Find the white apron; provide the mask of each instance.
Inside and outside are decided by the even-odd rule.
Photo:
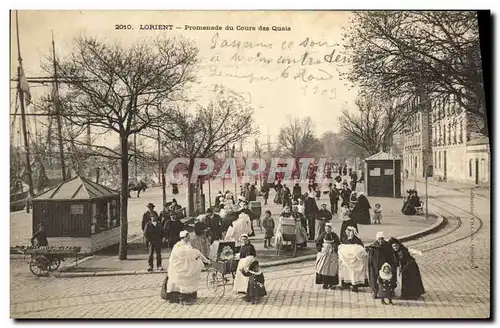
[[[339,279],[346,283],[350,283],[353,285],[360,284],[364,283],[367,278],[367,254],[363,246],[355,244],[351,245],[340,245],[338,249],[339,263]]]
[[[245,257],[244,259],[240,259],[238,265],[237,270],[235,274],[233,289],[234,292],[242,292],[246,293],[248,285],[249,277],[244,276],[241,272],[242,269],[246,271],[248,271],[248,269],[250,265],[255,259],[252,255]]]
[[[169,259],[168,272],[167,292],[179,292],[183,294],[187,294],[195,292],[198,290],[198,283],[202,269],[204,266],[202,261],[203,255],[198,250],[193,248],[190,244],[181,240],[177,243],[174,246]]]

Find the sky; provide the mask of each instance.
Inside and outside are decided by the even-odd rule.
[[[53,33],[58,57],[65,57],[72,49],[73,38],[81,35],[96,36],[111,43],[117,42],[126,47],[132,43],[162,36],[181,36],[194,40],[199,48],[200,61],[197,84],[193,86],[194,95],[203,103],[213,98],[213,85],[222,85],[244,96],[255,110],[255,120],[261,134],[259,140],[261,144],[265,143],[269,132],[271,142],[275,142],[281,127],[287,123],[287,116],[302,118],[310,115],[314,123],[317,136],[327,131],[338,132],[338,118],[343,108],[352,109],[357,91],[349,88],[339,76],[338,71],[347,72],[348,66],[342,54],[342,28],[347,26],[350,12],[302,11],[287,12],[267,11],[214,11],[210,12],[188,11],[19,11],[19,31],[23,65],[26,76],[48,76],[40,68],[41,59],[51,52],[51,38]],[[15,77],[17,57],[15,18],[13,19],[11,33],[11,74]],[[35,101],[49,88],[32,85],[32,93]],[[144,29],[148,25],[173,25],[172,30],[158,30]],[[220,31],[194,30],[191,26],[221,26]],[[111,145],[117,144],[116,136],[107,136],[99,142]],[[253,146],[254,141],[249,139],[248,144]],[[33,129],[34,119],[29,121]],[[121,25],[131,28],[120,29]],[[225,28],[232,25],[232,31]],[[11,104],[11,113],[15,110]]]

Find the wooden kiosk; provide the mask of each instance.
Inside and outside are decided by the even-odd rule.
[[[380,152],[365,159],[365,190],[368,196],[379,197],[388,197],[401,198],[401,160],[388,153]]]
[[[38,230],[38,225],[42,221],[48,238],[49,246],[80,246],[82,253],[90,254],[107,247],[119,243],[120,233],[120,220],[119,216],[120,196],[118,192],[81,177],[77,176],[44,192],[33,199],[33,218],[32,223],[33,231]]]

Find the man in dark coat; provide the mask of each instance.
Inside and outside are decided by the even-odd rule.
[[[387,263],[391,266],[393,274],[392,277],[392,283],[395,285],[397,281],[397,274],[395,274],[397,269],[397,262],[393,252],[392,246],[385,240],[383,232],[377,232],[376,236],[377,240],[373,243],[366,247],[368,254],[368,278],[370,287],[373,293],[373,298],[377,298],[378,292],[378,284],[377,282],[379,271],[384,263]]]
[[[214,213],[212,208],[210,208],[206,211],[206,215],[208,223],[210,240],[211,244],[214,241],[222,239],[222,218],[218,215]]]
[[[151,222],[152,218],[154,217],[159,218],[159,217],[158,213],[154,210],[155,206],[153,203],[148,203],[147,208],[149,209],[143,215],[142,221],[141,224],[141,228],[143,233],[145,232],[145,228],[148,223]],[[146,248],[148,248],[148,243],[146,238],[145,241]]]
[[[248,201],[256,201],[257,194],[256,189],[256,188],[255,184],[251,184],[249,187],[248,194]]]
[[[299,183],[296,183],[293,188],[293,192],[292,190],[293,196],[293,201],[297,201],[301,196],[302,195],[301,186],[300,187]]]
[[[329,196],[331,208],[331,211],[333,215],[337,214],[338,210],[338,206],[339,196],[340,196],[339,192],[332,183],[331,185],[330,183]]]
[[[184,226],[183,224],[178,217],[168,217],[168,219],[164,222],[163,227],[164,231],[164,235],[167,239],[167,243],[169,248],[173,248],[174,245],[179,241],[180,241],[179,233],[184,230]]]
[[[148,265],[149,263],[148,271],[153,271],[153,262],[154,254],[156,253],[157,270],[161,271],[163,269],[161,265],[162,264],[161,251],[163,236],[163,229],[161,225],[158,221],[160,219],[157,217],[152,217],[151,222],[147,223],[144,232],[144,236],[146,240],[149,245],[149,252]]]
[[[305,215],[307,219],[308,223],[309,240],[315,240],[315,221],[319,210],[313,193],[309,192],[307,199],[305,201]]]
[[[266,182],[268,181],[264,182],[261,188],[261,193],[262,191],[264,201],[264,205],[267,205],[268,203],[269,193],[270,189],[268,183]]]
[[[342,201],[341,206],[348,205],[350,204],[351,191],[348,187],[347,183],[346,182],[343,184],[343,188],[340,192],[340,195],[342,199]]]
[[[282,194],[283,207],[287,207],[291,208],[292,204],[292,197],[290,189],[285,185],[283,185]]]

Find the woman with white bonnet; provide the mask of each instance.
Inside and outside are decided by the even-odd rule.
[[[255,247],[251,244],[247,234],[243,234],[240,238],[242,245],[240,249],[239,256],[239,261],[237,269],[235,275],[233,289],[234,292],[244,294],[247,290],[249,277],[244,276],[241,271],[248,271],[249,265],[255,260],[256,254]]]
[[[207,218],[205,214],[197,216],[194,226],[194,235],[190,241],[193,247],[200,251],[205,257],[209,257],[210,249],[210,243],[207,232],[209,227],[208,226]]]
[[[174,245],[169,259],[168,272],[168,278],[166,292],[167,300],[172,303],[193,304],[197,298],[197,293],[201,271],[204,266],[203,263],[211,263],[199,250],[193,248],[189,240],[189,234],[185,230],[180,232],[179,237],[182,239]]]
[[[350,225],[346,229],[346,238],[342,241],[342,245],[339,246],[339,276],[342,289],[348,289],[352,287],[352,292],[358,292],[359,287],[368,287],[367,260],[367,255],[360,237],[356,229]]]
[[[323,284],[323,289],[334,289],[334,286],[339,284],[338,267],[338,255],[337,253],[340,242],[339,237],[333,232],[332,223],[326,223],[325,232],[321,233],[316,242],[318,244],[322,243],[322,247],[317,254],[316,264],[315,265],[316,279],[315,284]]]

